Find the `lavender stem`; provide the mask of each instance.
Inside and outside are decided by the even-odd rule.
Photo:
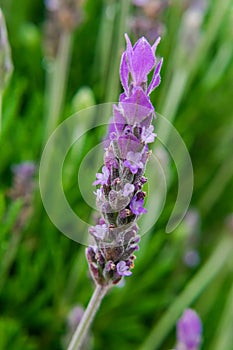
[[[106,286],[97,285],[95,290],[91,298],[83,316],[81,321],[78,326],[74,334],[67,350],[79,350],[83,344],[89,328],[96,314],[101,303],[109,288],[110,287]]]
[[[0,134],[2,130],[2,92],[0,89]]]
[[[45,130],[45,142],[47,139],[56,127],[59,120],[62,109],[65,96],[65,92],[67,79],[67,75],[69,70],[69,65],[71,57],[72,47],[72,34],[69,32],[64,32],[61,36],[59,44],[59,50],[55,62],[52,63],[52,67],[50,72],[48,72],[48,84],[47,88],[48,100],[46,121]]]

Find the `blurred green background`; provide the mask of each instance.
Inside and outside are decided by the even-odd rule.
[[[194,171],[194,189],[190,208],[184,220],[171,235],[164,232],[177,195],[177,178],[175,165],[165,152],[160,155],[169,175],[168,190],[165,208],[157,223],[142,240],[132,277],[126,278],[124,286],[114,288],[106,297],[93,324],[87,349],[138,350],[171,349],[175,344],[175,322],[187,306],[195,308],[203,321],[203,350],[233,350],[233,286],[232,282],[233,262],[233,114],[232,109],[233,89],[233,0],[170,0],[118,1],[110,0],[62,1],[62,6],[57,9],[57,1],[47,1],[47,9],[42,0],[24,1],[0,0],[0,5],[5,17],[14,70],[10,80],[2,90],[2,125],[0,139],[0,329],[0,350],[65,349],[72,330],[69,324],[70,312],[75,305],[86,306],[93,290],[85,258],[85,247],[70,240],[58,231],[48,218],[40,199],[37,171],[25,181],[15,166],[30,161],[38,167],[45,142],[58,124],[73,113],[97,103],[117,101],[120,92],[119,71],[120,56],[124,49],[124,32],[128,33],[134,43],[142,34],[152,43],[159,34],[162,38],[157,55],[164,57],[161,86],[151,96],[156,110],[172,122],[184,140],[190,153]],[[78,158],[68,157],[64,183],[66,194],[73,209],[90,222],[93,213],[80,194],[77,183],[77,173],[83,157],[103,136],[104,130],[97,130],[86,137],[79,150]],[[0,57],[6,48],[1,42]],[[89,175],[94,181],[96,169]],[[0,67],[2,82],[5,73]]]

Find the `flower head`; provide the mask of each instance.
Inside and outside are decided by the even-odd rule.
[[[151,46],[144,37],[138,40],[133,47],[127,35],[126,36],[127,47],[122,56],[120,68],[120,77],[124,91],[120,96],[118,104],[113,106],[113,116],[110,121],[108,132],[105,142],[104,165],[101,173],[96,174],[96,181],[92,184],[101,186],[96,190],[96,204],[101,214],[102,222],[90,228],[90,233],[94,238],[96,245],[88,248],[86,253],[91,273],[96,283],[101,285],[116,284],[124,277],[131,275],[135,257],[134,252],[138,250],[140,238],[136,221],[140,215],[144,214],[148,211],[144,207],[144,200],[146,193],[142,191],[143,186],[147,180],[144,176],[145,167],[150,153],[148,144],[153,142],[155,137],[154,128],[151,124],[155,112],[149,95],[160,82],[160,72],[162,61],[157,62],[155,51],[160,39],[156,40],[155,44]],[[153,71],[152,78],[148,86],[148,74]]]

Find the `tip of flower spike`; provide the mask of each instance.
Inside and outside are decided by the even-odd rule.
[[[129,37],[127,33],[125,33],[125,38],[127,45],[128,48],[131,49],[132,49],[132,45]]]

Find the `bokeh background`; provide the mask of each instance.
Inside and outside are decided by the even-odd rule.
[[[185,219],[170,235],[164,232],[177,195],[177,177],[175,165],[165,150],[158,147],[158,155],[169,176],[166,204],[161,216],[154,226],[142,240],[133,275],[107,295],[95,320],[84,349],[139,350],[171,349],[176,343],[176,321],[186,307],[192,307],[198,312],[203,322],[203,350],[233,350],[233,286],[232,282],[233,262],[233,114],[232,110],[233,88],[233,0],[118,0],[63,0],[59,1],[26,0],[20,1],[0,0],[0,5],[5,17],[14,70],[10,77],[11,68],[9,52],[1,30],[0,45],[2,119],[0,146],[0,350],[57,350],[66,349],[71,334],[91,296],[93,288],[85,259],[85,247],[65,237],[50,221],[43,207],[39,193],[38,170],[41,155],[47,139],[58,124],[79,110],[100,103],[117,101],[121,89],[119,79],[119,65],[124,46],[124,32],[128,33],[134,43],[142,34],[152,43],[159,34],[162,38],[157,55],[165,58],[162,73],[162,83],[152,96],[156,110],[172,122],[186,143],[191,156],[194,172],[194,187],[192,200]],[[102,139],[105,131],[101,129],[90,132],[80,144],[79,150],[68,155],[64,172],[64,190],[72,208],[86,220],[92,221],[94,214],[81,195],[77,181],[78,169],[86,153]],[[96,169],[88,175],[94,180]]]

